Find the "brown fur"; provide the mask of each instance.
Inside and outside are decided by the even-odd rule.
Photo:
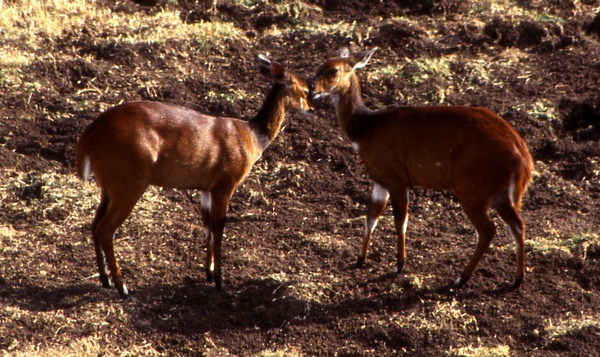
[[[372,111],[365,107],[361,99],[360,86],[354,70],[365,66],[374,51],[354,56],[350,55],[333,58],[321,66],[310,85],[314,96],[330,95],[336,107],[336,113],[339,126],[356,148],[372,179],[387,191],[392,202],[398,238],[398,273],[402,270],[405,259],[405,232],[408,204],[408,190],[416,186],[453,192],[477,230],[479,238],[476,250],[460,278],[453,285],[460,286],[467,282],[481,257],[488,247],[495,233],[495,227],[488,214],[489,207],[496,209],[502,218],[509,226],[517,244],[517,271],[513,288],[521,283],[524,273],[524,224],[518,214],[522,197],[531,178],[532,160],[526,144],[514,129],[502,118],[485,108],[456,106],[406,107],[376,111]],[[366,232],[357,265],[361,265],[365,259],[372,231],[387,202],[377,188],[373,195],[379,197],[370,203],[366,221]]]
[[[85,129],[77,145],[76,170],[81,179],[87,177],[89,168],[94,173],[102,190],[102,198],[92,225],[92,230],[101,282],[106,286],[112,285],[105,267],[105,259],[108,264],[112,280],[124,298],[128,293],[124,285],[119,267],[114,256],[113,237],[115,231],[124,221],[149,185],[186,189],[197,189],[202,191],[202,218],[207,230],[208,248],[206,266],[207,279],[215,281],[217,288],[222,288],[221,269],[221,243],[226,211],[230,198],[237,187],[246,177],[254,163],[279,131],[286,111],[290,109],[308,109],[310,105],[307,98],[308,88],[303,80],[288,72],[278,63],[259,57],[261,73],[275,81],[259,113],[250,121],[202,114],[189,109],[157,102],[139,102],[122,104],[106,111]]]

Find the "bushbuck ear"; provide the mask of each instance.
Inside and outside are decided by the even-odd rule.
[[[268,78],[271,78],[271,61],[265,56],[259,53],[258,57],[258,61],[260,73],[264,76]]]
[[[258,58],[260,69],[261,74],[266,77],[272,79],[277,82],[282,83],[286,83],[288,76],[287,72],[283,66],[277,62],[271,61],[264,55],[260,54]]]
[[[352,55],[351,54],[350,50],[346,47],[344,47],[337,51],[336,56],[340,58],[348,58]]]
[[[376,46],[375,48],[367,52],[363,52],[356,55],[355,57],[356,59],[360,59],[360,61],[355,64],[353,68],[353,70],[359,69],[365,67],[367,63],[368,63],[372,56],[378,49]]]

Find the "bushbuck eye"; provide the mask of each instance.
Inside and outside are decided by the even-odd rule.
[[[338,69],[337,68],[333,68],[328,70],[327,70],[325,74],[327,76],[333,76],[337,74],[338,73]]]

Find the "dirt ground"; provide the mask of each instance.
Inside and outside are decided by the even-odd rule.
[[[128,44],[102,41],[102,29],[92,24],[83,31],[64,33],[60,41],[47,41],[30,69],[32,78],[43,78],[50,84],[26,95],[4,88],[0,97],[0,149],[3,180],[19,179],[14,188],[1,192],[0,299],[3,309],[0,349],[9,355],[33,346],[51,345],[91,337],[122,352],[142,344],[161,355],[249,355],[280,350],[285,355],[347,356],[378,355],[438,356],[466,353],[464,348],[507,346],[511,356],[600,356],[600,244],[600,19],[597,0],[520,2],[514,15],[495,16],[492,11],[473,12],[474,1],[395,1],[313,0],[282,13],[274,3],[246,7],[225,2],[209,13],[210,2],[158,0],[99,4],[126,13],[160,11],[162,7],[179,8],[182,21],[232,22],[246,31],[244,38],[226,38],[220,45],[202,48],[175,38],[163,44]],[[83,216],[72,216],[78,201],[50,197],[51,177],[74,177],[74,147],[80,133],[102,110],[121,101],[156,100],[182,105],[202,112],[249,118],[258,109],[269,85],[256,71],[256,54],[265,53],[308,78],[324,60],[346,45],[355,51],[379,47],[370,64],[359,73],[366,105],[373,109],[404,105],[476,105],[491,108],[514,126],[529,146],[535,162],[534,179],[524,199],[522,214],[527,226],[526,279],[519,290],[502,294],[492,292],[499,283],[511,280],[515,269],[513,243],[497,217],[498,235],[465,289],[444,294],[436,290],[458,276],[474,248],[474,231],[451,194],[415,189],[411,192],[405,273],[395,278],[387,277],[395,263],[395,232],[389,207],[376,230],[364,268],[353,268],[364,229],[362,221],[372,185],[361,163],[337,126],[330,102],[319,102],[315,113],[288,115],[284,128],[234,196],[229,209],[223,250],[225,291],[217,291],[203,278],[204,243],[197,192],[155,188],[145,199],[152,209],[137,209],[116,236],[117,254],[132,298],[125,301],[98,283],[90,232],[94,206],[87,205]],[[317,35],[295,27],[310,21],[334,25],[343,22],[351,26]],[[72,52],[71,59],[50,61],[41,59],[56,50]],[[130,83],[154,71],[154,85],[131,87]],[[95,110],[77,110],[82,99],[95,102]],[[23,246],[15,247],[10,232],[22,232]],[[93,197],[99,196],[95,185],[78,185]],[[422,58],[429,58],[429,68],[420,68]],[[523,13],[543,13],[541,20]],[[195,69],[181,76],[180,67]],[[216,99],[208,93],[227,94]],[[449,64],[436,71],[434,64]],[[87,93],[92,84],[99,92]]]

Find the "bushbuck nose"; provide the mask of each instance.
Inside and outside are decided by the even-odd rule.
[[[309,93],[309,98],[311,98],[312,99],[315,95],[314,89],[315,89],[314,83],[312,81],[308,83]]]

